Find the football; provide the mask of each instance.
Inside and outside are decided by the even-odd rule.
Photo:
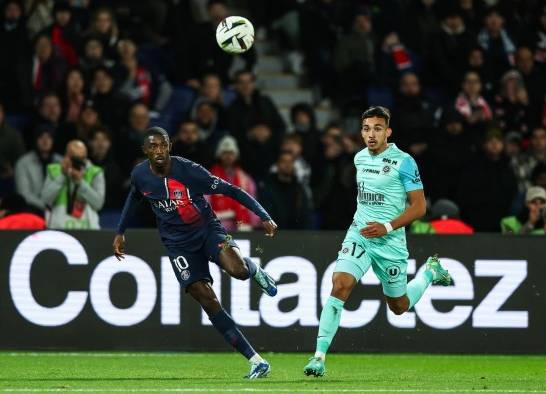
[[[246,52],[252,47],[254,40],[254,28],[251,22],[246,18],[239,16],[231,16],[224,19],[218,26],[216,32],[216,40],[221,49],[232,54],[238,54]]]

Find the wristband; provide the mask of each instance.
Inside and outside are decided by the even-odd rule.
[[[393,228],[390,222],[387,222],[383,224],[387,231],[387,233],[389,233],[393,231]]]

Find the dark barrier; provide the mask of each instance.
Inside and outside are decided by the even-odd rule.
[[[1,258],[0,285],[0,349],[144,349],[167,350],[226,350],[227,346],[192,300],[181,292],[155,231],[129,231],[127,237],[127,259],[120,263],[111,254],[112,232],[70,232],[45,231],[40,233],[0,232]],[[546,241],[541,237],[505,237],[498,235],[478,235],[474,236],[409,237],[410,255],[408,270],[411,278],[429,255],[437,251],[454,278],[454,286],[429,288],[413,311],[397,317],[385,308],[378,280],[370,270],[347,304],[333,348],[339,351],[514,353],[545,353]],[[277,351],[313,351],[320,311],[330,291],[333,262],[344,234],[339,232],[282,232],[271,240],[259,234],[239,234],[236,238],[243,252],[265,265],[273,276],[280,279],[279,294],[273,298],[262,295],[252,283],[231,279],[211,265],[217,293],[221,295],[223,305],[259,349]]]

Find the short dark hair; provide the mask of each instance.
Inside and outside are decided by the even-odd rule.
[[[243,69],[236,72],[233,78],[234,82],[237,82],[240,76],[247,74],[249,74],[252,78],[254,82],[256,79],[256,77],[254,73],[250,70],[246,69]]]
[[[362,115],[361,121],[363,121],[368,118],[376,117],[383,118],[385,121],[387,127],[389,127],[390,120],[391,116],[390,110],[385,107],[381,106],[372,106],[367,109]]]
[[[144,145],[150,136],[159,136],[163,137],[166,141],[170,143],[170,139],[169,135],[165,129],[155,126],[157,127],[152,127],[146,130],[146,132],[144,136],[143,145]]]

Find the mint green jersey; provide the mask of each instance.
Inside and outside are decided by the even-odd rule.
[[[378,155],[371,155],[367,147],[355,155],[354,162],[357,172],[356,178],[358,191],[357,196],[357,208],[354,218],[354,224],[360,229],[366,226],[368,222],[377,222],[381,223],[390,222],[401,214],[406,209],[407,192],[423,189],[417,165],[414,159],[407,153],[402,151],[394,143],[389,143],[387,149]],[[387,242],[406,247],[405,228],[399,228],[383,237],[366,240],[375,244],[383,244]]]

